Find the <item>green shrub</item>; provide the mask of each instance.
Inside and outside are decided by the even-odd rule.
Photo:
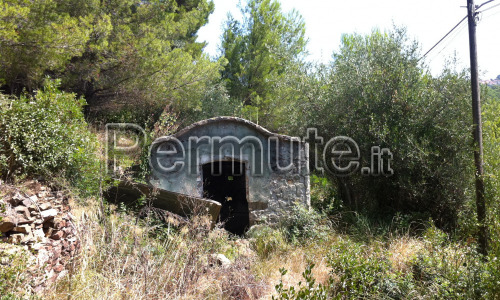
[[[295,243],[303,241],[307,239],[321,239],[327,237],[331,228],[329,219],[322,214],[313,209],[310,209],[302,205],[296,204],[298,205],[293,206],[291,214],[286,214],[280,221],[280,225],[283,229],[284,234],[288,241]]]
[[[0,250],[1,265],[0,270],[0,299],[20,299],[22,294],[27,292],[24,288],[28,280],[28,274],[27,272],[29,259],[29,255],[26,250],[22,249],[18,246],[8,245],[10,246],[3,246]]]
[[[281,277],[280,282],[275,287],[276,292],[278,293],[278,297],[276,298],[272,295],[272,299],[281,299],[279,300],[288,299],[315,300],[328,299],[328,291],[327,286],[321,284],[315,285],[315,280],[312,275],[312,269],[314,266],[314,264],[309,264],[306,268],[302,274],[305,281],[303,286],[301,281],[299,282],[297,287],[292,286],[285,288],[283,284],[283,276],[287,274],[287,270],[283,268],[280,269]]]
[[[383,279],[387,277],[389,267],[388,254],[381,249],[375,248],[380,252],[375,252],[365,245],[354,242],[348,239],[340,239],[334,246],[329,257],[329,265],[332,269],[332,273],[337,275],[339,278],[331,288],[336,295],[341,295],[350,298],[373,295],[380,290],[380,285],[384,282]]]
[[[396,28],[387,32],[374,31],[368,35],[343,35],[341,48],[335,53],[332,64],[324,73],[324,93],[307,107],[303,107],[301,112],[314,112],[304,123],[315,127],[325,140],[337,136],[348,136],[356,142],[360,150],[360,166],[371,165],[370,150],[373,145],[389,149],[394,156],[390,166],[394,171],[393,176],[364,176],[358,171],[348,177],[339,177],[332,175],[332,182],[337,183],[339,196],[350,209],[369,213],[394,214],[398,212],[406,214],[416,212],[430,214],[437,225],[450,231],[456,228],[456,217],[463,204],[471,199],[474,177],[471,142],[470,84],[467,73],[445,69],[439,77],[432,77],[421,64],[417,43],[410,41],[404,29]],[[327,156],[325,162],[333,157]],[[346,166],[346,160],[341,165]]]
[[[337,192],[335,186],[329,181],[327,177],[311,174],[310,179],[310,190],[311,206],[315,209],[321,212],[328,214],[336,214],[344,209],[343,203],[339,197],[337,197]]]
[[[487,275],[486,266],[481,257],[475,249],[466,246],[450,244],[446,246],[433,246],[428,249],[419,253],[412,266],[414,283],[422,294],[427,294],[432,293],[439,299],[487,299],[492,297],[484,287],[485,279]]]
[[[74,94],[58,91],[59,80],[47,80],[43,89],[38,91],[33,95],[23,94],[19,97],[8,97],[0,94],[0,173],[5,179],[23,176],[37,176],[52,177],[57,176],[66,180],[80,191],[91,195],[98,190],[99,179],[99,162],[97,154],[98,146],[96,136],[90,132],[82,112],[82,108],[85,102],[82,98],[77,99]]]
[[[269,257],[272,253],[278,253],[282,252],[287,249],[287,244],[285,238],[283,234],[279,229],[275,229],[270,227],[266,225],[257,225],[251,227],[247,234],[250,239],[250,243],[252,248],[260,257],[265,258]]]
[[[484,150],[485,196],[487,203],[488,220],[490,239],[490,253],[486,267],[488,271],[485,281],[485,289],[492,295],[496,297],[500,297],[500,238],[500,201],[500,163],[500,87],[486,88],[486,92],[481,95],[485,95],[483,109],[483,132]],[[476,225],[476,219],[474,214],[472,219],[470,218],[472,225]]]
[[[489,294],[493,296],[492,298],[496,297],[500,297],[500,261],[498,253],[496,253],[492,255],[491,254],[486,264],[486,270],[484,278],[484,288]]]
[[[160,106],[146,105],[142,106],[138,105],[125,105],[111,108],[100,108],[96,111],[92,111],[87,114],[87,119],[90,119],[94,123],[99,123],[103,124],[112,123],[131,123],[146,127],[151,127],[155,120],[159,118],[162,110]]]
[[[243,110],[243,104],[239,99],[230,97],[228,94],[226,89],[223,84],[215,84],[208,89],[202,98],[199,106],[194,107],[181,111],[179,121],[180,126],[187,126],[195,122],[205,119],[222,116],[229,116],[246,117]]]

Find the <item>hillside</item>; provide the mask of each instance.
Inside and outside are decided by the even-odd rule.
[[[500,86],[500,75],[498,75],[495,79],[483,80],[480,81],[482,82],[480,83],[485,84],[489,86]]]
[[[0,3],[0,299],[463,299],[500,299],[500,76],[481,85],[482,149],[474,142],[471,91],[470,73],[451,58],[437,75],[423,58],[421,45],[403,25],[384,30],[375,28],[368,33],[346,32],[326,63],[308,61],[306,24],[298,11],[285,12],[279,0],[246,0],[241,3],[241,18],[229,15],[221,26],[220,47],[217,57],[209,57],[196,36],[214,10],[213,0],[169,1],[11,0]]]

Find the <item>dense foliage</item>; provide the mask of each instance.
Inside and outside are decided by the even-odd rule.
[[[473,172],[471,167],[470,96],[466,74],[445,69],[440,77],[432,78],[419,63],[418,44],[408,41],[404,30],[396,29],[386,33],[375,31],[367,36],[356,35],[344,35],[341,49],[335,55],[324,82],[325,91],[321,98],[303,104],[301,111],[309,111],[308,126],[316,126],[322,135],[328,138],[341,135],[350,137],[357,143],[362,154],[360,166],[369,166],[371,146],[377,146],[389,149],[393,155],[391,166],[395,171],[393,176],[361,176],[360,171],[347,178],[336,178],[342,198],[353,208],[357,210],[361,208],[385,214],[396,211],[407,211],[428,213],[442,226],[453,226],[460,207],[467,199]]]
[[[192,220],[176,229],[148,216],[139,227],[125,207],[117,213],[101,202],[84,237],[83,258],[88,261],[64,282],[88,297],[137,294],[148,298],[150,290],[165,297],[240,298],[262,295],[260,278],[281,278],[275,289],[280,299],[371,298],[425,298],[432,295],[439,299],[497,297],[500,293],[500,88],[482,86],[485,180],[490,248],[487,257],[476,252],[477,219],[475,213],[469,72],[446,65],[440,75],[433,76],[420,57],[418,42],[409,40],[405,29],[396,27],[388,31],[374,30],[370,35],[344,34],[340,47],[327,65],[306,61],[305,23],[297,12],[284,13],[278,0],[249,0],[242,2],[242,21],[229,17],[223,28],[220,57],[211,59],[203,53],[204,44],[196,41],[198,31],[206,22],[215,5],[207,0],[100,1],[96,0],[5,0],[0,2],[0,177],[10,181],[31,177],[69,182],[80,195],[97,195],[103,178],[101,167],[105,165],[98,138],[103,122],[132,122],[146,128],[143,151],[125,158],[128,165],[141,164],[136,180],[148,181],[148,146],[153,140],[199,120],[224,115],[243,117],[280,133],[305,137],[307,128],[316,128],[324,140],[318,148],[311,144],[309,158],[322,157],[326,141],[339,135],[353,138],[361,152],[360,167],[370,166],[372,145],[391,150],[393,176],[363,176],[359,169],[350,176],[340,177],[326,169],[329,155],[317,167],[311,159],[311,209],[297,206],[274,226],[256,225],[247,233],[245,242]],[[237,263],[229,269],[206,269],[212,252],[219,251]],[[10,283],[21,270],[22,261],[12,263],[0,276]],[[286,277],[300,269],[304,281],[296,285],[287,283]],[[325,279],[317,283],[313,273],[322,268]],[[216,281],[217,291],[209,284],[199,287],[198,280]],[[288,270],[280,266],[290,260],[300,261]],[[2,292],[10,293],[8,285],[0,285]],[[57,289],[55,298],[67,295]],[[105,277],[106,285],[97,284]]]
[[[301,62],[305,55],[306,40],[305,35],[305,24],[300,15],[295,11],[286,14],[281,11],[281,6],[278,1],[264,0],[250,0],[242,10],[244,18],[243,22],[237,21],[230,15],[225,25],[225,29],[222,37],[221,54],[227,61],[221,75],[228,88],[229,95],[245,104],[246,116],[254,121],[266,125],[277,126],[272,120],[279,114],[285,99],[281,99],[277,92],[277,88],[286,83],[289,75],[296,64]],[[288,84],[286,88],[292,88]]]
[[[20,97],[0,95],[0,174],[5,179],[22,176],[44,176],[49,178],[58,176],[67,180],[82,192],[89,194],[96,193],[99,187],[100,170],[98,156],[98,146],[96,136],[90,132],[83,116],[82,107],[85,100],[75,98],[75,94],[60,92],[57,88],[58,82],[48,80],[42,90],[37,90],[34,96],[22,94]]]
[[[6,92],[19,94],[24,87],[30,91],[41,87],[44,75],[58,76],[62,81],[62,88],[86,97],[88,113],[102,114],[103,109],[111,107],[114,112],[125,106],[132,110],[142,110],[144,114],[161,110],[166,104],[174,104],[180,108],[196,107],[211,82],[218,77],[219,63],[210,61],[201,51],[204,44],[195,41],[197,30],[206,23],[214,5],[206,0],[190,1],[139,1],[135,0],[119,1],[60,1],[54,0],[32,1],[13,1],[3,1],[0,18],[0,83]]]
[[[42,86],[44,75],[48,72],[61,72],[72,57],[81,56],[85,50],[85,45],[90,38],[94,21],[91,15],[83,15],[79,16],[72,14],[69,9],[79,9],[72,6],[64,6],[64,1],[44,0],[39,1],[11,0],[0,2],[0,84],[6,92],[19,94],[25,88],[31,91]]]

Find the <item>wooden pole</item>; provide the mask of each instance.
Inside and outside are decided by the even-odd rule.
[[[473,122],[474,152],[475,165],[476,169],[475,176],[476,198],[476,205],[478,222],[479,226],[478,239],[480,253],[487,255],[487,243],[486,210],[484,191],[484,184],[483,177],[484,173],[483,164],[483,155],[482,132],[480,94],[478,72],[476,37],[476,7],[474,4],[474,0],[467,0],[469,37],[470,59],[471,84],[472,98]]]

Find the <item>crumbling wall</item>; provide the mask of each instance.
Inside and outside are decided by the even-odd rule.
[[[261,220],[274,222],[282,215],[287,213],[292,205],[301,204],[306,206],[310,205],[309,187],[308,144],[302,142],[297,138],[272,133],[253,123],[239,118],[227,117],[219,117],[198,122],[170,137],[163,137],[154,142],[151,151],[152,173],[153,173],[152,184],[167,190],[203,198],[203,188],[202,165],[210,162],[222,160],[232,160],[245,162],[247,183],[247,198],[250,214],[250,226]],[[221,147],[219,151],[213,152],[213,139],[222,139],[231,137],[238,141],[243,141],[250,136],[256,145],[260,143],[257,151],[251,147],[236,148],[235,152],[229,147]],[[175,161],[181,161],[184,167],[172,172],[163,172],[158,168],[158,164],[172,166]],[[179,153],[161,156],[158,151],[172,150],[174,145],[178,150],[182,149],[183,155]],[[264,166],[260,171],[254,167],[257,159]],[[200,140],[195,144],[188,141],[194,137]],[[194,155],[196,163],[189,159],[187,154]],[[177,147],[173,144],[176,139]]]
[[[80,243],[77,237],[76,229],[72,222],[73,218],[68,203],[68,199],[62,191],[54,191],[47,187],[42,185],[35,181],[31,181],[17,187],[0,182],[0,252],[5,254],[6,259],[2,260],[1,264],[8,264],[12,262],[7,258],[17,251],[23,251],[30,255],[28,272],[32,277],[24,288],[30,288],[34,292],[39,292],[51,283],[65,276],[68,272],[72,259],[77,253],[80,247]]]

